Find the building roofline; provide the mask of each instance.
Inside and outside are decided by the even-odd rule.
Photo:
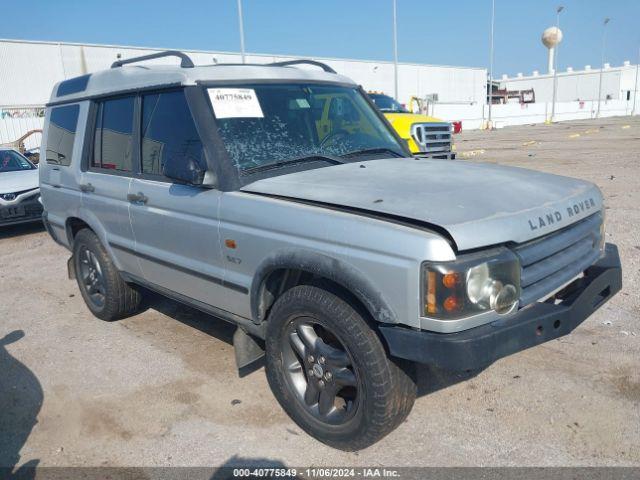
[[[567,76],[597,74],[602,70],[605,74],[608,72],[619,72],[636,68],[636,64],[628,64],[630,65],[611,66],[605,69],[599,68],[593,68],[589,70],[582,69],[582,70],[564,71],[556,73],[558,77]],[[524,75],[520,77],[516,76],[503,78],[501,77],[494,78],[494,81],[500,82],[511,81],[531,80],[532,79],[552,78],[554,77],[553,73],[543,73],[545,74],[533,75]]]
[[[80,46],[104,48],[116,48],[155,51],[172,50],[178,50],[187,53],[234,55],[241,56],[240,52],[190,49],[153,47],[146,47],[129,45],[99,44],[72,42],[64,42],[40,40],[34,40],[12,39],[0,38],[0,42],[14,43],[40,44],[66,46]],[[299,58],[304,58],[315,59],[321,61],[344,61],[364,63],[371,63],[388,64],[393,65],[393,62],[388,60],[364,59],[360,59],[333,57],[311,56],[274,53],[258,53],[246,52],[246,56],[270,57]],[[451,68],[471,70],[486,71],[485,67],[460,66],[431,64],[411,62],[398,62],[398,65],[430,67],[441,68]]]

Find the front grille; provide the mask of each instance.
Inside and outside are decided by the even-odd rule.
[[[41,216],[43,212],[43,206],[38,202],[34,202],[25,205],[25,214],[28,216]]]
[[[20,200],[21,203],[31,203],[35,201],[38,203],[37,201],[40,196],[40,193],[36,193],[28,196]]]
[[[560,287],[578,275],[595,262],[600,255],[602,213],[596,213],[585,219],[566,228],[532,241],[511,248],[521,261],[521,290],[520,305],[525,306],[544,297]]]
[[[43,205],[38,201],[39,193],[37,193],[17,203],[9,206],[0,206],[0,225],[16,223],[20,223],[24,221],[35,220],[41,218],[43,211]]]
[[[37,190],[37,187],[29,189],[13,192],[4,193],[0,194],[0,198],[1,198],[6,201],[11,201],[18,197],[18,196],[33,190]]]
[[[428,155],[433,154],[438,154],[449,153],[451,150],[451,125],[448,123],[422,123],[418,124],[413,124],[411,128],[411,133],[412,137],[420,149],[420,152]]]

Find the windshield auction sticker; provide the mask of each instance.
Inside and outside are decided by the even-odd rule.
[[[213,88],[207,90],[213,107],[216,118],[220,119],[225,118],[262,118],[264,116],[254,89],[222,88]]]

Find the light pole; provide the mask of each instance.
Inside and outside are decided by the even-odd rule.
[[[491,128],[492,124],[492,113],[493,91],[493,74],[494,52],[494,35],[495,13],[495,0],[492,0],[491,20],[490,35],[490,54],[489,77],[489,96],[488,115],[487,128]]]
[[[602,62],[599,76],[598,97],[597,110],[596,117],[600,116],[602,86],[602,84],[604,65],[605,53],[606,31],[606,25],[610,22],[610,18],[606,17],[603,23],[602,46],[601,60]]]
[[[245,62],[245,47],[244,36],[243,17],[242,4],[242,0],[237,0],[238,16],[239,25],[240,43],[241,56],[243,65]]]
[[[634,97],[634,101],[632,109],[631,115],[635,115],[636,111],[637,98],[638,92],[638,73],[640,65],[640,48],[639,46],[638,54],[638,58],[636,66],[635,78]]]
[[[398,95],[398,58],[397,35],[397,9],[396,0],[393,0],[393,39],[394,61],[394,85],[395,99],[399,102]]]
[[[554,60],[553,88],[552,103],[552,108],[551,112],[550,121],[553,122],[555,115],[555,110],[557,95],[557,60],[558,56],[559,42],[555,45]],[[564,6],[558,6],[556,10],[556,28],[559,33],[560,27],[560,13],[564,10]]]

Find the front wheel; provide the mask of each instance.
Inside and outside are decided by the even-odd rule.
[[[281,406],[300,427],[317,439],[335,448],[350,451],[359,450],[373,444],[397,427],[409,413],[416,395],[416,387],[411,377],[388,357],[379,338],[360,313],[342,298],[326,290],[314,286],[302,285],[288,290],[276,301],[268,319],[266,342],[267,362],[267,376],[270,386]]]

